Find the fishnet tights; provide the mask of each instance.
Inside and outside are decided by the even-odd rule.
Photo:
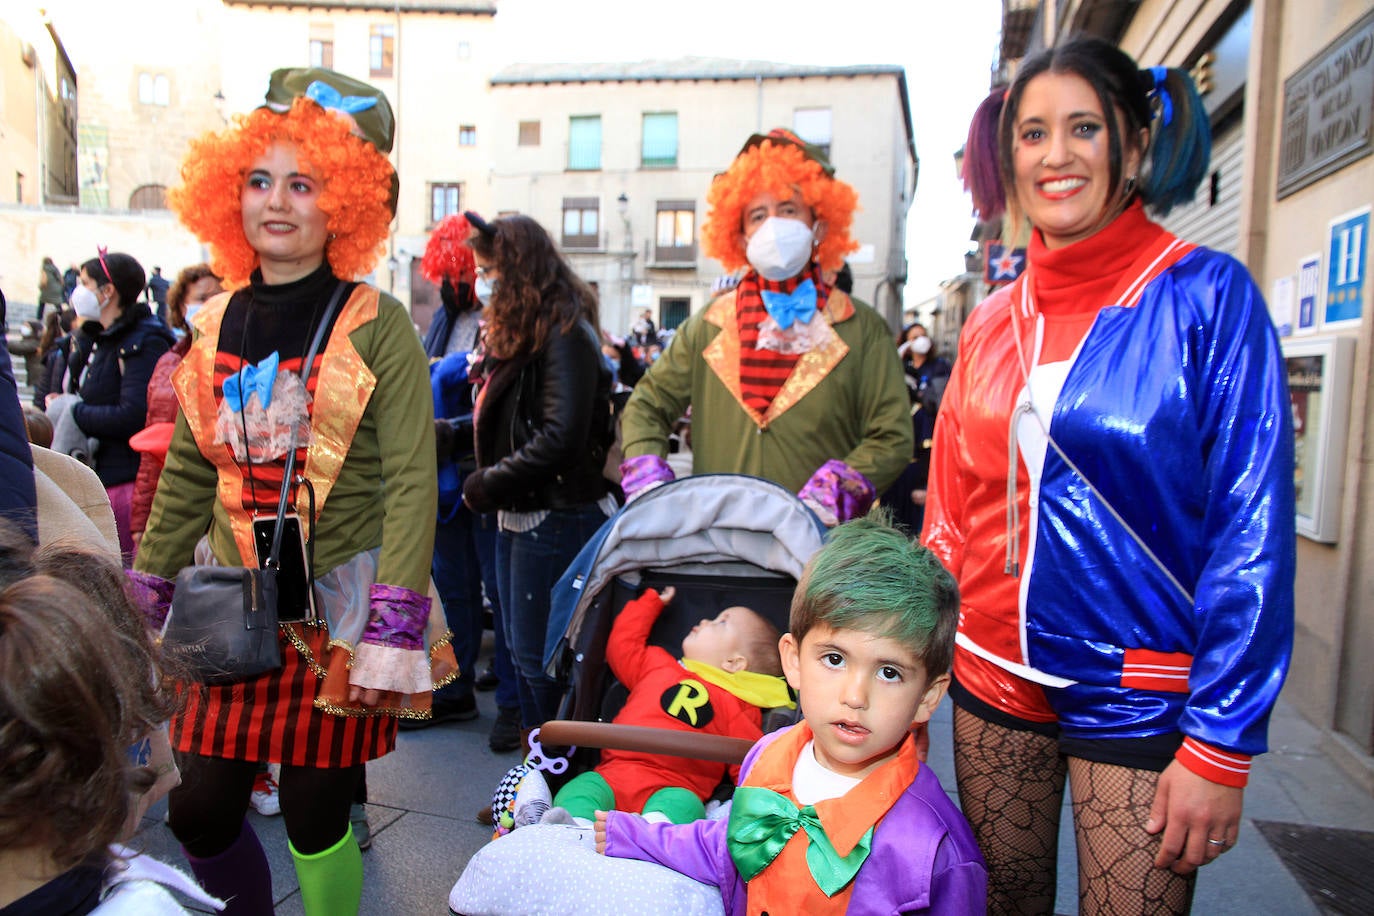
[[[1147,834],[1144,829],[1160,774],[1155,772],[1072,758],[1068,759],[1079,868],[1079,889],[1080,913],[1107,916],[1135,916],[1139,914],[1187,914],[1190,909],[1196,873],[1184,876],[1153,866],[1160,844],[1160,837]]]
[[[1066,773],[1071,782],[1079,874],[1079,913],[1094,916],[1189,913],[1195,876],[1181,876],[1153,866],[1160,839],[1145,833],[1144,826],[1159,777],[1159,773],[1060,756],[1055,739],[997,725],[957,707],[954,712],[955,768],[962,810],[972,826],[988,867],[988,913],[1039,916],[1053,913],[1057,879],[1057,837]]]
[[[972,826],[988,867],[988,913],[1033,916],[1053,913],[1056,889],[1057,840],[1066,769],[1054,738],[998,726],[956,707],[954,713],[955,765],[961,808]]]

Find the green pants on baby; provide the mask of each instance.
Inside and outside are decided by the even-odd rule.
[[[596,811],[616,810],[614,792],[604,778],[594,771],[588,771],[575,777],[562,787],[553,799],[554,806],[565,808],[572,816],[592,821]],[[659,813],[671,823],[678,824],[690,823],[705,816],[704,804],[694,793],[685,788],[670,786],[657,791],[648,798],[640,814]]]

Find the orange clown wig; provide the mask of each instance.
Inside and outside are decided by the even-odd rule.
[[[738,155],[727,171],[718,176],[709,189],[707,199],[710,210],[701,231],[704,253],[720,261],[728,272],[748,265],[741,218],[747,205],[758,194],[767,192],[781,199],[789,198],[798,190],[818,221],[825,221],[827,230],[813,257],[823,270],[841,268],[845,255],[860,247],[850,236],[853,214],[857,207],[857,194],[850,185],[827,175],[821,163],[808,156],[800,146],[764,138],[759,144],[749,146]]]
[[[181,168],[182,183],[169,191],[168,202],[183,224],[210,248],[212,269],[231,286],[243,286],[260,261],[244,235],[240,197],[245,180],[255,161],[276,141],[294,144],[299,166],[323,183],[317,206],[327,215],[328,243],[324,254],[335,275],[352,280],[369,272],[381,256],[392,218],[391,191],[394,174],[390,161],[370,143],[351,132],[349,120],[329,111],[307,98],[299,97],[284,114],[263,107],[235,118],[235,124],[220,132],[211,132],[192,142]]]
[[[467,241],[473,230],[468,220],[461,214],[452,214],[444,218],[434,229],[427,243],[421,266],[421,274],[432,283],[439,284],[446,278],[456,288],[460,282],[472,283],[475,278],[475,262],[472,250]]]

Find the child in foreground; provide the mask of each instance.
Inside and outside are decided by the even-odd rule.
[[[933,773],[920,763],[911,728],[927,723],[947,689],[958,610],[957,586],[930,552],[881,520],[861,519],[839,527],[807,566],[793,599],[789,633],[781,638],[781,659],[788,681],[799,693],[804,722],[762,738],[745,759],[729,818],[681,826],[657,824],[620,812],[597,812],[596,847],[609,856],[653,861],[720,889],[726,913],[883,913],[976,914],[986,909],[986,869],[970,828]]]
[[[607,645],[607,665],[630,693],[613,722],[756,740],[761,737],[761,709],[794,705],[782,680],[778,630],[757,612],[742,606],[729,607],[714,618],[700,621],[683,640],[680,661],[667,651],[647,643],[653,625],[676,592],[671,586],[660,595],[651,589],[625,606],[615,621]],[[605,750],[597,767],[570,780],[553,799],[553,808],[542,816],[542,823],[573,823],[590,826],[596,811],[612,808],[643,813],[648,820],[684,824],[705,817],[704,803],[726,775],[737,779],[738,768],[715,762],[628,751]],[[523,803],[539,806],[539,793],[525,789],[516,807],[515,824],[529,823],[534,813],[523,809]],[[542,779],[536,771],[525,779]]]
[[[164,686],[158,655],[128,594],[124,593],[120,567],[100,556],[50,544],[36,553],[10,527],[0,524],[0,912],[18,914],[91,913],[101,916],[185,916],[188,912],[168,890],[175,890],[203,909],[222,910],[225,904],[207,894],[185,873],[118,844],[132,834],[149,801],[177,780],[163,726],[173,701]],[[159,767],[157,736],[167,758]]]

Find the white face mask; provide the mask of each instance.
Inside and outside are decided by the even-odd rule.
[[[203,304],[202,302],[197,302],[191,303],[189,302],[184,304],[184,317],[187,322],[199,311]]]
[[[913,351],[918,354],[924,355],[930,352],[932,345],[931,339],[927,336],[922,335],[913,340],[911,346]]]
[[[78,284],[70,294],[70,302],[78,317],[83,321],[100,321],[101,306],[97,295],[84,285]]]
[[[487,305],[496,285],[485,276],[478,276],[473,287],[473,294],[483,306]]]
[[[764,278],[771,281],[783,281],[798,275],[809,263],[814,245],[814,230],[799,220],[777,217],[768,217],[757,229],[749,239],[746,252],[749,263]]]

